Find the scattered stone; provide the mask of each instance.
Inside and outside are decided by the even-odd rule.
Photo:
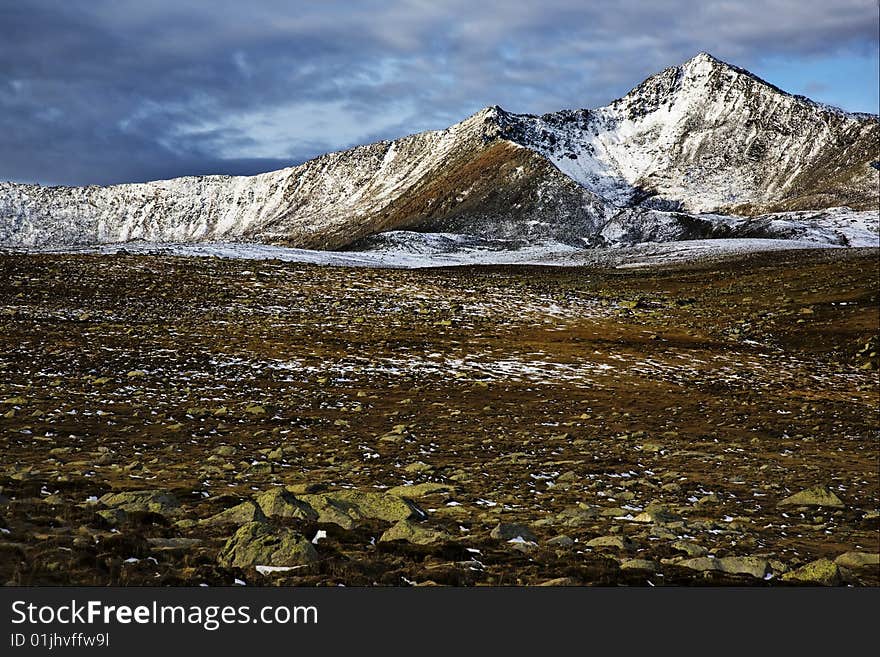
[[[819,486],[804,490],[790,496],[779,502],[778,506],[802,506],[806,507],[811,506],[841,508],[845,506],[841,499],[833,492],[822,486]]]
[[[276,529],[267,524],[259,522],[252,522],[241,526],[226,543],[218,556],[218,560],[221,566],[230,567],[247,567],[260,565],[286,567],[313,563],[318,560],[318,554],[312,543],[299,533],[288,529]]]

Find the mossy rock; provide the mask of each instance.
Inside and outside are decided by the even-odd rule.
[[[297,518],[308,520],[318,520],[319,514],[310,505],[302,501],[284,488],[274,488],[258,495],[254,500],[266,517],[274,517]]]
[[[823,558],[809,563],[793,571],[786,573],[782,576],[782,581],[824,586],[835,586],[841,583],[839,566],[832,561]]]
[[[200,522],[205,525],[214,525],[233,524],[240,525],[245,523],[258,522],[265,522],[267,518],[262,509],[255,501],[247,500],[235,506],[220,512]]]
[[[454,489],[451,485],[432,482],[427,482],[418,484],[397,486],[388,490],[387,494],[405,498],[417,498],[437,493],[446,492],[450,492]]]
[[[241,526],[226,543],[218,556],[220,566],[245,568],[259,565],[278,566],[295,566],[315,563],[319,558],[316,549],[303,535],[293,530],[275,528],[263,522],[252,522]]]
[[[424,517],[428,515],[411,502],[395,496],[382,493],[353,490],[340,490],[325,493],[302,495],[299,500],[306,503],[318,513],[318,522],[336,524],[346,529],[354,528],[361,520],[374,519],[395,522],[416,517]]]
[[[438,542],[451,540],[451,536],[445,532],[437,530],[409,520],[401,520],[383,533],[379,540],[383,542],[402,540],[415,544],[425,545]]]
[[[842,500],[833,492],[822,486],[817,486],[799,492],[786,498],[780,502],[778,506],[802,506],[807,507],[812,506],[836,508],[842,508],[845,506]]]

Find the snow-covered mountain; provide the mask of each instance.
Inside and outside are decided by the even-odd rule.
[[[450,127],[328,154],[298,166],[249,177],[205,176],[103,187],[49,187],[0,182],[0,246],[48,246],[123,242],[136,239],[154,242],[258,242],[316,249],[340,249],[379,232],[398,230],[468,234],[484,239],[560,242],[584,247],[710,237],[783,237],[849,245],[873,241],[876,230],[880,128],[877,115],[852,114],[785,93],[745,71],[703,54],[651,77],[622,98],[596,110],[566,110],[542,116],[514,114],[491,106]]]

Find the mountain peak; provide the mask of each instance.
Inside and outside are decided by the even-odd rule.
[[[717,72],[746,74],[751,77],[755,77],[747,71],[723,61],[704,51],[699,53],[679,66],[670,70],[676,70],[687,76],[700,76]]]
[[[683,66],[694,64],[709,63],[730,66],[710,53],[705,51],[702,51],[697,54],[685,62],[684,62]]]

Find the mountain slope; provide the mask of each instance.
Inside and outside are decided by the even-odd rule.
[[[609,106],[595,110],[562,111],[540,117],[508,113],[497,107],[487,108],[452,127],[324,155],[301,165],[251,177],[207,176],[104,187],[48,187],[0,182],[0,246],[110,243],[138,239],[161,242],[253,241],[319,249],[338,249],[377,232],[404,229],[471,234],[493,239],[554,240],[582,246],[615,243],[608,235],[662,235],[671,231],[651,228],[676,224],[675,234],[686,235],[693,224],[704,237],[705,226],[682,213],[732,213],[747,216],[782,210],[827,208],[844,205],[866,209],[877,206],[877,145],[880,132],[876,115],[847,114],[785,93],[743,71],[702,54],[688,62],[655,75]]]
[[[595,110],[565,111],[542,116],[502,115],[503,135],[548,157],[562,171],[583,185],[620,205],[642,205],[695,212],[731,212],[743,214],[802,209],[816,209],[845,205],[858,209],[876,209],[878,172],[870,164],[878,159],[880,125],[875,115],[847,113],[783,92],[747,72],[702,53],[681,66],[670,68],[652,77],[609,106]]]

